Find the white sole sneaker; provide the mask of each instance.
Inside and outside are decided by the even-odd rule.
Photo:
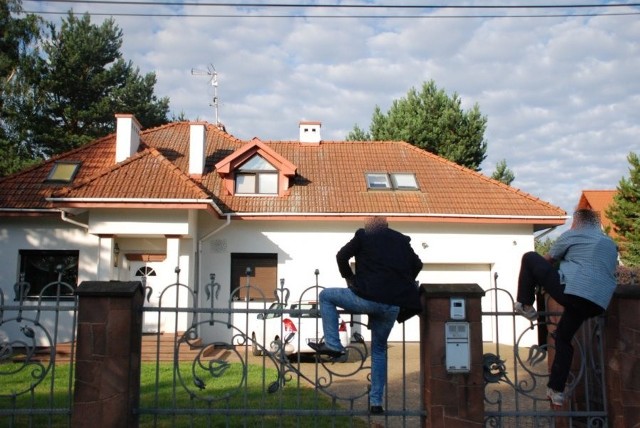
[[[519,302],[515,302],[513,308],[515,313],[519,315],[521,315],[529,320],[533,321],[533,320],[537,319],[538,315],[536,310],[531,306],[530,305],[529,309],[525,309],[523,304]]]
[[[547,397],[550,401],[552,405],[552,406],[559,407],[563,406],[564,402],[564,394],[565,393],[556,391],[550,388],[547,388]]]

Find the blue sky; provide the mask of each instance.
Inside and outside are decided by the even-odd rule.
[[[629,175],[628,152],[640,152],[640,10],[637,6],[602,8],[518,9],[408,9],[252,8],[170,5],[161,0],[148,5],[55,2],[23,0],[24,10],[62,12],[73,8],[76,13],[90,12],[97,23],[105,18],[102,13],[113,14],[124,33],[123,54],[144,72],[154,71],[157,76],[156,94],[169,97],[172,113],[184,112],[190,119],[215,121],[209,77],[192,75],[191,69],[206,70],[213,64],[218,74],[219,117],[229,132],[240,139],[296,139],[299,120],[321,120],[324,140],[342,140],[355,124],[367,129],[376,104],[386,111],[394,99],[405,96],[409,89],[431,79],[449,94],[458,93],[466,109],[476,103],[488,120],[486,135],[489,150],[481,171],[489,176],[503,158],[516,175],[513,186],[572,212],[583,189],[615,189],[621,177]],[[472,0],[447,4],[464,5],[554,4],[554,2]],[[367,15],[371,18],[265,18],[272,15]],[[445,4],[438,2],[397,1],[369,1],[375,5]],[[362,4],[366,2],[326,0],[315,4]],[[592,0],[555,2],[564,5],[598,4]],[[160,14],[211,15],[207,17],[164,16]],[[44,18],[58,22],[60,15],[48,15]],[[614,14],[606,16],[579,16],[575,14]],[[292,4],[310,4],[305,1],[287,1]],[[273,1],[253,1],[257,4],[277,3]],[[511,17],[460,17],[486,15]],[[125,16],[131,13],[157,16]]]

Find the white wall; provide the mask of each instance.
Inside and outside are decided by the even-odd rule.
[[[91,215],[92,230],[114,234],[122,253],[155,250],[167,252],[167,259],[157,266],[162,288],[175,281],[175,266],[181,267],[180,283],[197,288],[200,307],[211,307],[211,301],[206,300],[205,287],[212,272],[222,288],[215,305],[227,308],[229,303],[231,252],[274,253],[278,255],[278,278],[283,278],[291,294],[289,301],[315,298],[315,289],[302,293],[316,284],[315,269],[319,270],[318,285],[323,287],[346,286],[337,269],[335,255],[361,225],[362,221],[252,221],[232,220],[227,226],[223,220],[213,218],[209,213],[168,210],[145,214],[139,211],[124,213],[113,210],[101,210]],[[418,280],[422,283],[445,282],[451,283],[474,282],[487,289],[493,286],[493,275],[498,274],[498,286],[510,292],[515,299],[520,259],[524,252],[533,250],[533,238],[530,226],[509,225],[505,226],[395,222],[391,218],[389,226],[411,237],[413,248],[426,265]],[[5,218],[0,226],[0,242],[3,256],[0,260],[0,279],[5,298],[13,298],[13,284],[17,281],[18,249],[80,249],[80,281],[112,278],[96,278],[99,238],[83,229],[55,219]],[[200,328],[203,339],[229,341],[232,334],[222,322]],[[483,299],[484,310],[511,311],[511,300],[502,292],[495,306],[493,297]],[[193,305],[190,292],[184,288],[177,297],[167,304]],[[417,316],[407,324],[408,340],[418,340],[419,324]],[[122,260],[115,277],[121,280],[132,280],[130,266]],[[190,317],[182,317],[177,321],[178,331],[185,331],[190,325]],[[164,227],[173,232],[182,231],[181,238],[165,239]],[[402,334],[398,325],[392,333],[391,340],[399,340]],[[527,324],[525,319],[516,319],[517,330],[521,331]],[[165,323],[172,326],[177,322],[173,316],[163,316]],[[485,340],[492,340],[492,327],[485,327]],[[238,316],[237,324],[244,329],[251,329]],[[513,331],[499,334],[509,342]],[[265,303],[253,302],[251,306],[265,307]],[[486,323],[496,323],[490,318]],[[367,338],[369,332],[361,331]]]
[[[78,281],[96,280],[99,239],[95,236],[88,234],[85,229],[63,222],[58,218],[26,217],[24,218],[3,218],[0,227],[0,287],[4,296],[5,305],[18,305],[15,299],[14,285],[19,279],[19,250],[79,250],[79,264]],[[25,322],[20,323],[9,321],[18,314],[13,311],[6,311],[3,316],[5,322],[0,327],[9,338],[25,338],[19,330]],[[70,312],[62,312],[59,324],[58,341],[68,341],[71,336],[71,322],[72,318]],[[54,335],[54,312],[43,311],[40,316],[40,321],[51,337]],[[37,345],[42,346],[49,346],[50,338],[42,331],[37,331]],[[34,312],[26,311],[24,317],[29,319],[35,316]],[[27,305],[36,307],[37,301],[28,301]],[[52,304],[44,302],[42,306],[47,306]]]
[[[336,253],[353,235],[356,229],[362,226],[361,222],[339,221],[335,222],[251,221],[232,220],[230,225],[201,243],[200,284],[207,284],[210,273],[214,273],[222,291],[216,305],[228,305],[229,293],[231,254],[237,252],[278,253],[278,278],[285,278],[285,287],[291,291],[290,301],[300,299],[315,299],[314,290],[301,294],[309,287],[315,285],[314,270],[320,270],[318,285],[325,287],[345,287],[344,280],[340,277],[335,258]],[[487,289],[493,286],[493,274],[498,273],[500,286],[509,290],[515,297],[520,259],[524,252],[533,250],[533,239],[530,226],[510,226],[443,224],[395,222],[391,220],[389,226],[412,237],[412,246],[425,264],[425,270],[417,278],[422,283],[437,282],[456,283],[472,281]],[[205,328],[201,335],[208,340],[229,340],[230,333],[223,324]],[[419,340],[419,318],[415,317],[407,326],[408,333],[407,340]],[[501,296],[498,310],[510,311],[512,302]],[[397,325],[389,340],[402,340],[401,326]],[[254,302],[249,305],[253,309],[268,307],[268,303]],[[486,299],[487,311],[496,309],[490,299]],[[246,321],[239,315],[234,323],[242,327]],[[469,275],[469,266],[482,266],[478,270]],[[491,328],[486,328],[485,340],[491,340]],[[214,230],[216,225],[209,225],[202,229]],[[201,305],[209,306],[210,302],[201,301]],[[363,335],[368,339],[368,331],[362,331]],[[443,265],[448,274],[443,276]],[[247,305],[243,301],[234,305]],[[250,315],[250,324],[254,317]]]

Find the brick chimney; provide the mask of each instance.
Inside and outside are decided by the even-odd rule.
[[[189,175],[197,177],[201,177],[204,172],[205,158],[206,127],[204,122],[196,122],[190,124],[189,158]]]
[[[116,114],[116,147],[115,162],[118,163],[124,161],[135,153],[139,147],[141,125],[132,114]]]
[[[320,131],[321,126],[321,122],[313,121],[300,121],[299,124],[299,139],[301,143],[314,143],[318,144],[321,140]]]

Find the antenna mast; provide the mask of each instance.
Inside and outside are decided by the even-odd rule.
[[[216,126],[220,127],[221,123],[219,119],[219,106],[218,89],[218,85],[217,72],[213,64],[208,64],[207,71],[191,68],[191,74],[195,76],[207,75],[210,76],[210,82],[213,88],[214,95],[213,96],[212,103],[209,105],[214,107],[215,119]]]

